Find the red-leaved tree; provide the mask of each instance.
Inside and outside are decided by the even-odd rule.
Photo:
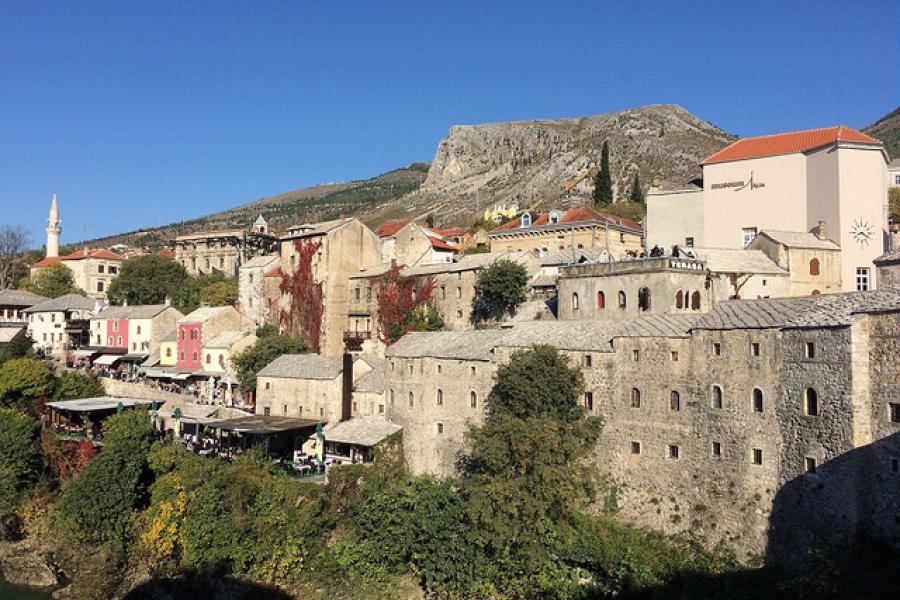
[[[417,278],[401,276],[401,266],[394,263],[389,271],[379,276],[373,277],[369,280],[375,289],[378,307],[377,312],[377,321],[380,332],[379,336],[382,342],[389,346],[409,331],[420,328],[423,322],[423,315],[426,305],[431,298],[435,285],[435,277]]]
[[[280,312],[280,325],[286,334],[305,339],[314,353],[320,350],[320,335],[324,310],[323,283],[315,281],[312,271],[312,259],[321,246],[321,241],[306,239],[297,239],[294,244],[298,254],[297,267],[292,273],[283,275],[280,285],[281,294],[289,296],[289,304]]]

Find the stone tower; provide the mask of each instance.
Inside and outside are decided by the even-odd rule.
[[[47,234],[46,257],[57,257],[59,254],[59,242],[61,230],[59,216],[59,212],[56,194],[53,194],[52,202],[49,213],[48,226],[46,230]]]

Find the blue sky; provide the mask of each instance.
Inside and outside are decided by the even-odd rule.
[[[590,115],[653,103],[676,103],[732,133],[744,136],[842,123],[862,128],[900,104],[900,9],[895,1],[661,2],[443,2],[111,2],[2,1],[0,13],[0,224],[21,224],[30,230],[35,247],[42,243],[51,193],[59,194],[65,243],[199,216],[276,193],[323,182],[365,178],[414,161],[431,160],[438,141],[453,124]]]

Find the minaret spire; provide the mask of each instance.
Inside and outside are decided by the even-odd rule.
[[[61,230],[57,197],[54,192],[52,199],[48,220],[46,254],[47,257],[57,257],[59,254],[59,242]]]

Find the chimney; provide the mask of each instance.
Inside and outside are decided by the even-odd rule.
[[[819,220],[816,234],[819,239],[826,239],[826,222],[822,220]]]
[[[659,188],[661,184],[661,179],[657,176],[653,178],[652,183],[652,187],[655,188]]]
[[[123,306],[127,307],[128,305],[128,301],[127,297],[123,299]]]
[[[342,384],[341,421],[345,421],[350,419],[352,414],[353,368],[353,356],[346,348],[343,355]]]
[[[164,299],[164,305],[167,306],[171,306],[171,299],[169,295],[166,295]]]

